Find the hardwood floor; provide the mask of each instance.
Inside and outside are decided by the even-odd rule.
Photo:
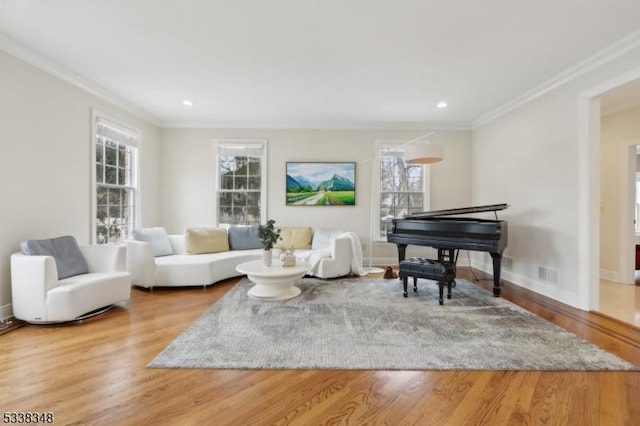
[[[640,328],[640,286],[624,284],[602,279],[600,281],[600,300],[598,312],[628,323]]]
[[[147,369],[146,365],[169,343],[235,284],[236,280],[230,280],[206,288],[133,290],[132,299],[126,307],[117,307],[100,317],[77,324],[61,326],[24,326],[0,336],[0,406],[3,412],[53,412],[56,424],[109,425],[254,425],[288,424],[303,425],[324,424],[347,425],[378,424],[399,425],[539,425],[640,425],[640,372],[464,371],[232,370]],[[502,296],[640,366],[640,329],[600,315],[579,311],[505,283]],[[490,289],[490,282],[482,279],[478,284]],[[459,275],[469,278],[462,270]]]

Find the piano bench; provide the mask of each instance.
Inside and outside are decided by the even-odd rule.
[[[439,304],[443,306],[443,298],[444,286],[447,285],[447,298],[451,300],[451,288],[455,281],[456,271],[456,267],[455,263],[430,259],[420,258],[410,258],[400,262],[399,275],[403,282],[404,297],[408,297],[408,292],[407,288],[408,282],[408,277],[413,277],[414,292],[417,292],[417,279],[420,278],[437,281],[439,288]]]

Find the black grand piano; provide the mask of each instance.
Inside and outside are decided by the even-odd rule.
[[[497,211],[507,208],[507,203],[490,205],[424,212],[407,216],[401,219],[393,219],[392,229],[387,233],[387,241],[397,244],[399,261],[404,261],[407,244],[437,248],[439,260],[447,260],[455,262],[458,249],[489,252],[492,258],[493,264],[494,296],[499,297],[501,292],[500,283],[501,264],[502,254],[507,245],[508,237],[508,223],[497,219]],[[482,212],[494,212],[495,220],[454,216]]]

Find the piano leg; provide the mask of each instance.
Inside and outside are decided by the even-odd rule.
[[[398,261],[398,266],[404,260],[405,260],[407,244],[397,244],[399,263]],[[404,285],[405,291],[405,297],[407,297],[406,290],[407,287],[406,282],[406,280]],[[402,280],[402,277],[399,277],[400,280]]]
[[[397,244],[398,252],[399,264],[404,260],[405,260],[407,244]]]
[[[493,279],[494,281],[493,294],[495,297],[499,297],[501,293],[500,283],[501,267],[501,260],[502,256],[501,253],[494,253],[490,253],[493,263]]]

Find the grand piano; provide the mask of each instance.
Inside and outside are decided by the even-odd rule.
[[[508,208],[507,204],[490,205],[431,211],[409,215],[401,219],[393,219],[392,229],[387,232],[387,241],[397,244],[400,263],[405,259],[406,248],[409,244],[436,248],[438,252],[438,259],[456,262],[458,249],[476,251],[489,252],[493,262],[493,295],[499,297],[501,292],[500,279],[502,254],[507,245],[508,237],[508,225],[506,221],[498,220],[496,212]],[[483,212],[494,212],[495,220],[464,217],[457,217],[460,215],[478,213]]]

